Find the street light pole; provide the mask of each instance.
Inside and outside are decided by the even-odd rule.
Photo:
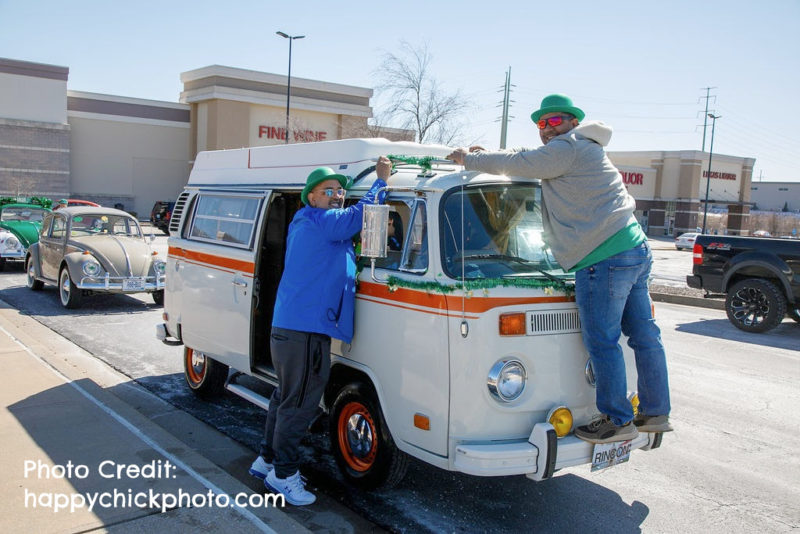
[[[706,234],[706,226],[708,207],[709,194],[711,175],[711,167],[713,152],[713,145],[716,119],[720,118],[720,116],[709,113],[707,116],[712,119],[712,131],[710,143],[709,159],[707,175],[707,183],[704,207],[704,211],[702,233]]]
[[[292,41],[296,39],[301,39],[305,37],[304,35],[295,36],[291,36],[281,31],[277,31],[276,34],[289,40],[289,61],[288,65],[287,88],[286,118],[285,137],[287,145],[289,142],[289,128],[290,106],[290,96],[292,52]]]

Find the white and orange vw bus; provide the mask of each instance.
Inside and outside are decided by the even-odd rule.
[[[450,148],[376,139],[347,140],[198,153],[188,184],[176,202],[171,220],[165,294],[165,321],[156,331],[164,342],[183,345],[186,383],[201,397],[227,390],[268,409],[269,400],[240,378],[244,376],[275,384],[268,339],[276,290],[283,270],[287,227],[301,205],[300,193],[311,170],[324,165],[353,178],[347,201],[355,201],[373,185],[375,162],[380,155],[395,155],[396,171],[388,181],[387,212],[380,217],[365,216],[365,234],[395,243],[360,271],[356,300],[355,335],[351,344],[332,340],[332,369],[322,408],[327,411],[333,452],[346,477],[365,488],[400,481],[410,455],[440,468],[481,476],[524,475],[534,480],[545,480],[564,467],[589,464],[596,469],[627,460],[629,450],[656,448],[662,435],[642,433],[632,442],[594,446],[575,437],[572,430],[597,415],[592,369],[581,339],[578,311],[573,298],[573,275],[561,271],[542,238],[541,191],[537,180],[468,172],[444,159]],[[625,347],[631,400],[635,404],[636,375],[632,352]]]

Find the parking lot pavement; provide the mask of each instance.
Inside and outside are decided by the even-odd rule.
[[[178,439],[112,392],[114,388],[135,387],[125,378],[66,340],[0,300],[0,355],[5,373],[1,396],[5,409],[0,415],[5,450],[0,465],[4,474],[0,488],[0,532],[81,532],[102,528],[110,532],[164,531],[169,532],[304,532],[308,530],[273,504],[265,507],[263,494],[252,490]],[[200,433],[217,432],[190,417],[184,417],[183,424],[196,426],[185,430]],[[237,496],[243,504],[234,507]],[[169,418],[169,408],[162,415]]]

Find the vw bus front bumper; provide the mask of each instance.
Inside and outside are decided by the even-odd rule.
[[[548,479],[559,469],[584,464],[591,464],[594,444],[582,440],[571,434],[559,439],[550,423],[536,423],[527,441],[483,443],[460,443],[455,446],[454,470],[477,476],[501,476],[523,474],[536,481]],[[661,434],[648,433],[642,432],[632,443],[632,449],[648,450],[660,446]]]

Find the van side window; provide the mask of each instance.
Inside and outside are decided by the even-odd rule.
[[[189,238],[202,241],[216,242],[242,248],[251,248],[261,201],[261,197],[251,196],[211,194],[201,193],[196,200]]]
[[[426,206],[423,200],[417,200],[414,205],[408,231],[403,248],[402,265],[401,270],[421,273],[426,271],[428,266],[428,244],[427,227]]]

